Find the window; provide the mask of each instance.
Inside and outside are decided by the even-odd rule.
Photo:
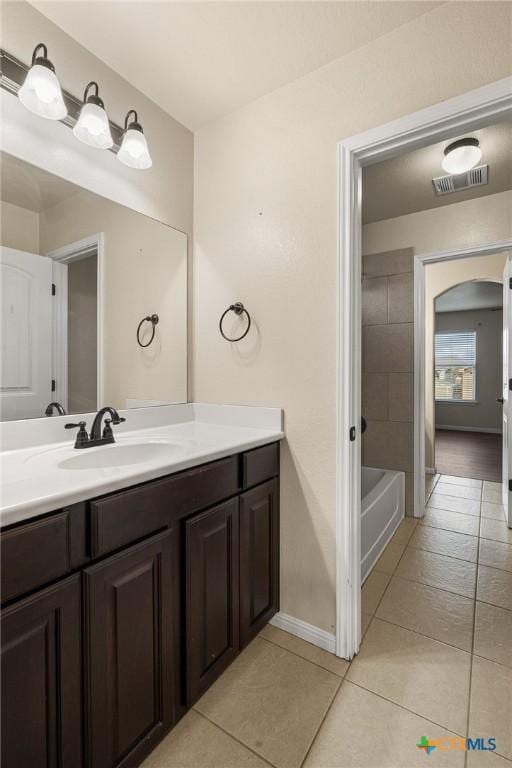
[[[435,401],[470,402],[475,400],[476,358],[476,331],[449,331],[435,333]]]

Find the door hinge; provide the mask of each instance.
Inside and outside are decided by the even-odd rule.
[[[509,381],[508,386],[509,390],[511,390],[512,392],[512,378],[510,378]]]
[[[512,479],[509,479],[508,486],[509,491],[512,492]]]
[[[54,392],[56,391],[56,383],[55,379],[52,379],[51,384],[51,391]]]
[[[512,289],[512,277],[510,277],[509,280],[509,288]]]
[[[349,437],[350,441],[355,441],[356,437],[356,427],[354,426],[352,426],[349,431]]]
[[[52,296],[55,296],[56,294],[56,287],[55,283],[52,283]]]

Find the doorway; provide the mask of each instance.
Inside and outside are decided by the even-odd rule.
[[[361,640],[361,350],[362,343],[361,322],[362,231],[361,208],[363,167],[439,141],[460,135],[512,115],[511,79],[505,79],[341,142],[338,147],[340,208],[339,231],[338,349],[336,519],[337,607],[336,654],[350,659],[358,652]],[[414,514],[422,514],[424,507],[424,481],[421,499],[415,498]],[[418,384],[415,380],[414,389],[416,401]],[[419,429],[415,421],[414,434]]]

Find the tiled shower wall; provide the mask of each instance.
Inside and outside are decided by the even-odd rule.
[[[413,515],[413,467],[414,445],[413,441],[414,311],[413,248],[398,250],[363,256],[362,315],[363,330],[362,343],[362,413],[368,425],[362,441],[363,465],[372,467],[401,470],[406,473],[406,514]]]

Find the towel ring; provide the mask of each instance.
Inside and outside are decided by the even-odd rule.
[[[251,325],[251,319],[250,315],[244,306],[242,302],[236,302],[229,306],[223,313],[219,322],[219,329],[223,338],[229,342],[237,342],[243,339],[249,332]],[[235,315],[240,316],[245,313],[247,317],[247,328],[238,338],[230,338],[224,333],[222,325],[225,317],[230,311],[234,311]]]
[[[154,315],[144,317],[140,322],[137,328],[137,341],[140,347],[145,348],[150,346],[154,339],[156,326],[159,321],[159,316],[156,314],[152,314]],[[147,343],[142,343],[140,339],[140,330],[144,322],[152,322],[152,332],[151,337]]]

